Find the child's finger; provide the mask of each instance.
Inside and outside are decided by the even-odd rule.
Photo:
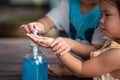
[[[55,52],[59,49],[59,48],[63,46],[63,45],[59,43],[55,43],[57,44],[53,45],[52,49],[54,53]]]
[[[58,44],[60,42],[58,41],[60,40],[56,39],[49,45],[52,47]]]
[[[70,50],[71,49],[66,49],[60,53],[61,56],[69,52]]]
[[[66,47],[63,46],[61,47],[54,52],[55,54],[59,54],[59,55],[64,51]]]

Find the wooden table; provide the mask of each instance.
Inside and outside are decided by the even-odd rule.
[[[21,74],[22,70],[21,65],[25,54],[30,50],[30,41],[28,39],[14,38],[1,38],[0,41],[0,80],[21,80],[22,72]],[[60,64],[59,60],[57,59],[55,55],[51,54],[50,55],[51,51],[48,49],[44,49],[46,48],[42,49],[45,51],[46,55],[48,58],[48,62],[52,64]],[[90,79],[83,78],[69,77],[57,77],[49,76],[49,80],[92,80]]]

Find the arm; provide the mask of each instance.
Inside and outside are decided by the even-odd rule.
[[[19,27],[21,32],[28,33],[32,33],[35,29],[39,29],[40,30],[42,34],[46,34],[49,30],[56,26],[58,28],[56,29],[64,30],[63,26],[68,26],[68,22],[69,24],[68,20],[68,8],[65,6],[67,6],[66,3],[67,5],[67,0],[61,0],[60,3],[55,7],[57,8],[55,8],[49,12],[47,13],[49,14],[45,14],[47,15],[36,22],[32,22],[27,24],[24,24]],[[66,10],[67,12],[65,12]],[[64,7],[66,8],[63,8]],[[62,12],[64,13],[61,13]]]
[[[52,28],[50,27],[49,29],[49,26],[55,27],[54,26],[59,30],[63,30],[67,31],[69,26],[69,11],[68,4],[68,0],[60,0],[59,4],[57,6],[47,13],[45,18],[39,20],[39,22],[43,24],[46,28],[45,27],[46,31],[50,31],[48,30]],[[47,25],[45,24],[48,23]]]
[[[68,38],[63,38],[64,40],[63,41],[65,41],[66,43],[69,44],[70,47],[73,52],[76,53],[77,55],[83,56],[83,57],[89,57],[89,54],[91,51],[94,51],[100,48],[104,43],[106,39],[104,38],[105,34],[101,31],[100,27],[98,27],[95,31],[93,35],[92,42],[91,42],[92,44],[90,45],[90,44],[84,44],[84,43],[81,43],[74,40]],[[61,41],[62,41],[62,40]]]
[[[90,56],[89,53],[96,50],[100,48],[102,46],[92,44],[90,45],[91,44],[86,44],[78,42],[74,40],[68,38],[64,38],[65,41],[69,44],[70,44],[71,50],[77,54],[78,55],[85,57],[89,57]]]
[[[120,64],[119,62],[120,58],[118,57],[120,57],[119,52],[120,54],[120,50],[118,49],[116,50],[115,48],[114,50],[110,50],[97,57],[91,59],[84,62],[82,62],[71,55],[72,54],[67,53],[61,56],[57,54],[57,56],[68,69],[75,75],[79,77],[92,77],[99,76],[103,74],[105,74],[109,72],[112,72],[119,69],[120,68]]]
[[[68,13],[69,15],[68,10],[68,0],[61,0],[57,6],[47,13],[45,17],[39,20],[38,22],[42,23],[45,27],[45,32],[48,32],[51,28],[55,27],[59,30],[64,30],[64,27],[63,26],[67,27],[69,23],[68,20]]]
[[[62,54],[66,54],[65,53],[70,51],[71,50],[78,55],[86,58],[90,56],[89,54],[90,52],[95,50],[99,48],[99,46],[90,45],[88,44],[80,43],[76,41],[69,38],[57,37],[59,38],[57,38],[52,42],[50,43],[52,44],[50,44],[54,53],[62,55]]]
[[[49,17],[46,16],[44,17],[37,22],[33,22],[26,24],[21,25],[19,28],[21,32],[28,33],[33,33],[33,30],[34,32],[37,28],[40,32],[40,33],[44,34],[48,32],[50,29],[54,27],[54,23],[52,21]]]
[[[83,62],[82,62],[78,59],[72,56],[71,54],[67,53],[66,53],[63,55],[62,56],[58,54],[56,54],[57,56],[61,61],[72,73],[73,74],[79,77],[90,77],[99,76],[106,73],[111,72],[111,73],[119,69],[120,67],[120,62],[119,64],[120,58],[120,50],[118,49],[113,49],[109,50],[96,57],[90,59]],[[36,38],[40,36],[38,36],[30,34],[31,35],[28,35],[31,39],[39,45],[43,44],[41,43],[48,44],[49,44],[55,40],[53,39],[44,37],[47,39],[43,40],[41,38],[40,42],[37,40],[40,40]],[[67,71],[66,71],[67,73],[69,72]],[[88,49],[83,49],[86,50]],[[44,38],[43,36],[42,38]]]
[[[85,57],[85,58],[91,56],[89,54],[90,52],[95,50],[96,49],[97,49],[95,46],[86,44],[80,43],[74,40],[67,38],[65,38],[59,37],[55,39],[51,38],[38,36],[33,34],[28,34],[26,35],[36,43],[39,45],[46,47],[53,47],[51,48],[54,53],[57,54],[61,54],[59,55],[65,54],[65,53],[70,51],[71,49],[73,51],[78,55]]]
[[[37,21],[40,23],[45,27],[42,28],[44,28],[43,32],[44,30],[43,34],[47,34],[45,33],[49,32],[50,29],[54,28],[55,25],[54,24],[52,20],[47,16],[44,17]]]

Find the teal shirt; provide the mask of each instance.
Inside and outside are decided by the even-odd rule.
[[[91,40],[94,30],[99,26],[99,22],[101,17],[101,15],[100,11],[99,6],[98,6],[88,13],[86,14],[82,14],[80,11],[80,4],[81,0],[68,0],[69,8],[69,13],[70,23],[70,27],[68,32],[68,36],[73,39],[76,39],[85,40],[89,42],[91,42]]]

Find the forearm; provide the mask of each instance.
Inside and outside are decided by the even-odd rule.
[[[46,16],[37,21],[39,22],[44,26],[44,30],[43,34],[45,34],[51,29],[55,26],[53,22],[49,17]]]
[[[74,45],[72,47],[72,51],[76,53],[78,55],[85,57],[89,57],[90,56],[90,52],[97,50],[97,49],[98,48],[93,45],[86,44],[82,43],[80,43],[76,41],[75,43],[74,41]]]
[[[71,47],[72,51],[76,53],[78,55],[85,57],[89,57],[90,56],[90,52],[93,51],[94,51],[100,48],[100,46],[95,45],[91,45],[78,42],[74,40],[67,38],[63,38],[67,41],[65,42],[69,42],[68,43]]]
[[[73,75],[72,74],[80,77],[81,76],[83,75],[79,75],[80,72],[82,68],[81,69],[82,65],[82,62],[81,62],[70,54],[68,53],[65,54],[61,56],[57,54],[57,56],[66,67],[68,67],[63,71],[65,71],[64,74],[68,73],[70,69],[71,72],[69,73],[73,73],[69,75]],[[79,65],[79,69],[78,67]],[[68,69],[67,70],[67,68],[68,68]]]

